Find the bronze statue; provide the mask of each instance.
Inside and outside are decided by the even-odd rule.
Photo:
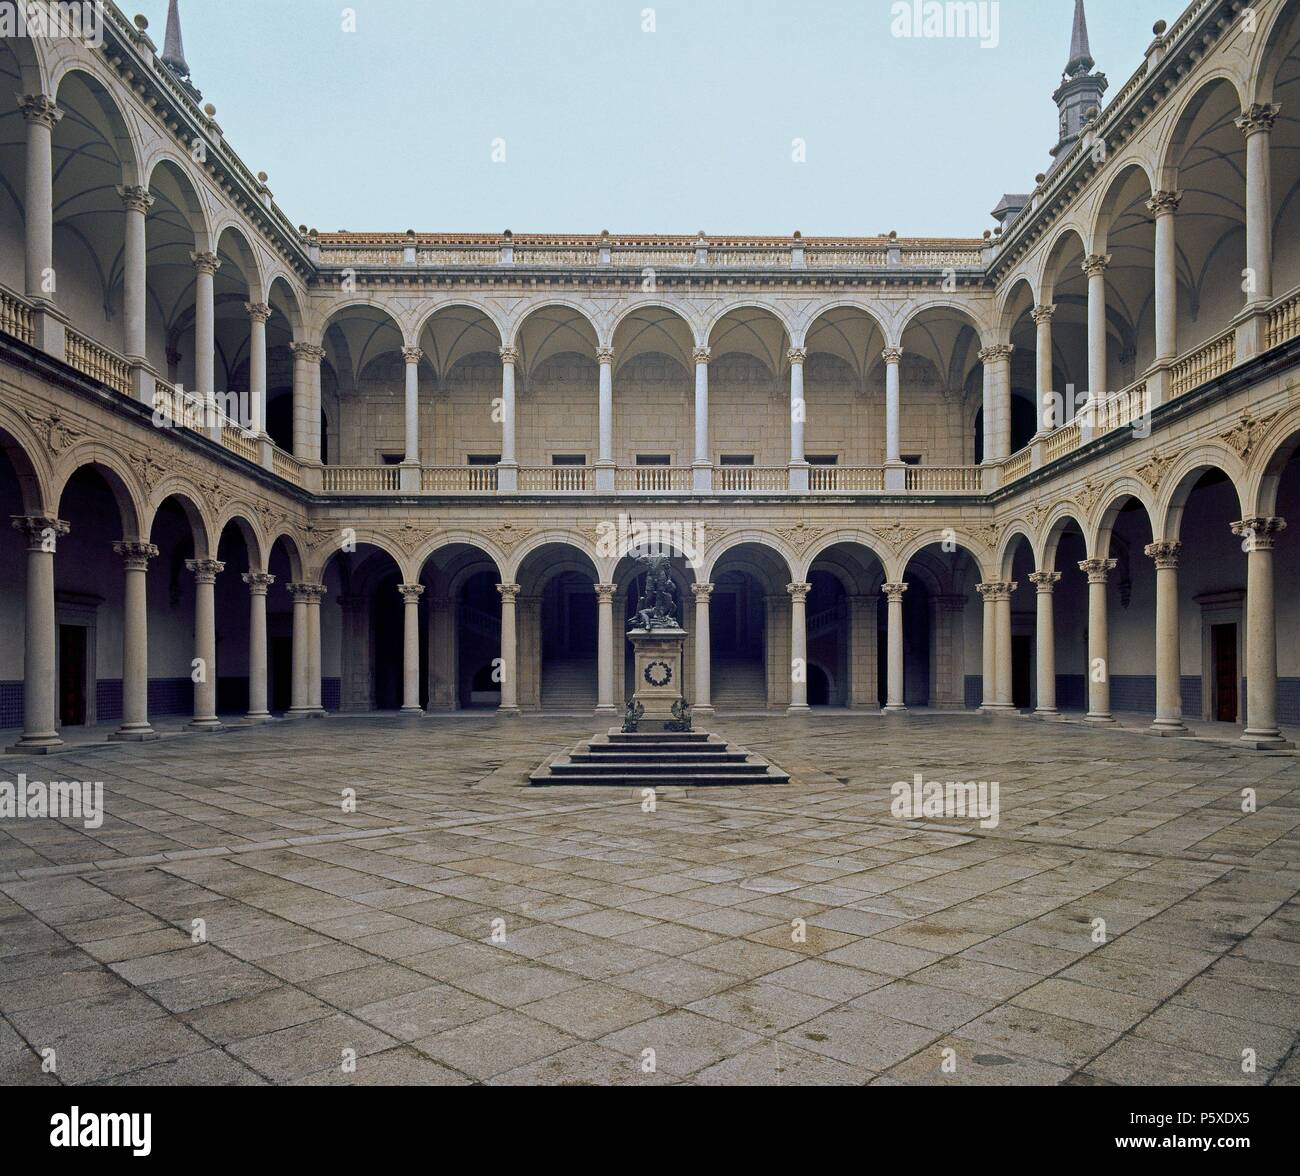
[[[669,570],[669,557],[662,555],[648,555],[640,557],[638,562],[646,568],[645,587],[638,600],[637,610],[629,625],[633,629],[638,628],[646,630],[675,629],[680,627],[676,615],[674,587]]]

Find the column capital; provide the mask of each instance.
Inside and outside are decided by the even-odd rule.
[[[16,95],[18,108],[28,123],[38,123],[52,129],[63,116],[64,112],[57,104],[54,98],[45,94]]]
[[[397,590],[405,603],[409,605],[418,601],[425,591],[425,585],[417,583],[411,584],[403,583],[396,586]]]
[[[1117,560],[1113,558],[1100,559],[1094,558],[1077,562],[1079,569],[1086,574],[1089,584],[1105,584],[1109,573],[1117,566]]]
[[[197,582],[201,584],[210,584],[215,583],[216,576],[225,570],[226,564],[222,561],[211,559],[186,559],[186,566],[189,571],[194,574]]]
[[[803,603],[812,588],[812,584],[805,582],[795,582],[787,585],[786,589],[794,602]]]
[[[1028,578],[1030,582],[1034,584],[1038,593],[1043,594],[1051,594],[1056,583],[1060,581],[1062,573],[1058,571],[1036,571],[1029,574]]]
[[[245,302],[244,307],[246,312],[252,320],[263,323],[268,321],[272,313],[272,308],[267,304],[263,303]]]
[[[987,601],[994,601],[1009,600],[1011,595],[1018,588],[1018,583],[1014,581],[991,581],[977,584],[976,591]]]
[[[130,571],[146,571],[149,561],[159,555],[159,547],[149,542],[138,540],[121,540],[113,543],[113,551],[123,559],[126,569]]]
[[[1264,104],[1257,103],[1243,109],[1241,116],[1233,121],[1247,139],[1255,133],[1270,133],[1273,127],[1280,110],[1280,105],[1272,103]]]
[[[897,601],[901,602],[903,595],[907,590],[909,586],[907,582],[896,582],[892,583],[882,583],[881,590],[890,602]]]
[[[197,272],[214,276],[221,264],[219,257],[214,253],[209,251],[195,251],[190,253],[190,258]]]
[[[613,583],[603,582],[598,582],[593,584],[593,588],[598,598],[598,603],[612,603],[617,590],[617,585]]]
[[[711,360],[711,348],[707,346],[693,348],[692,355],[693,360],[696,365],[707,365]]]
[[[1081,264],[1081,269],[1090,278],[1103,274],[1111,262],[1111,254],[1088,254]]]
[[[1145,204],[1147,208],[1154,216],[1171,215],[1177,211],[1183,195],[1183,191],[1167,190],[1157,190],[1152,193],[1151,199]]]
[[[1052,321],[1057,308],[1055,304],[1039,304],[1034,307],[1031,312],[1031,317],[1035,324],[1048,323]]]
[[[1272,550],[1276,544],[1277,538],[1286,527],[1286,520],[1280,517],[1253,516],[1234,522],[1230,525],[1232,533],[1246,540],[1245,547],[1246,551],[1261,550]]]
[[[322,584],[297,582],[287,584],[286,587],[295,603],[318,603],[327,593],[327,588]]]
[[[128,211],[146,214],[155,201],[147,186],[140,185],[122,186],[116,187],[124,208]]]
[[[513,604],[521,591],[521,586],[517,583],[497,583],[496,588],[503,601]]]
[[[250,594],[256,596],[265,596],[268,590],[276,581],[276,576],[263,572],[248,572],[241,575],[242,581],[249,586]]]
[[[986,364],[1009,360],[1015,348],[1009,343],[995,344],[981,350],[978,354],[980,361]]]
[[[896,346],[888,346],[883,349],[881,353],[882,360],[887,364],[900,364],[903,353],[903,348]]]
[[[418,347],[403,347],[401,354],[406,364],[417,364],[424,358],[424,352]]]
[[[69,533],[71,524],[51,516],[11,516],[13,527],[27,536],[29,551],[37,551],[54,552],[59,538]]]
[[[1144,546],[1144,554],[1153,560],[1157,569],[1170,569],[1177,568],[1179,561],[1179,552],[1182,545],[1180,541],[1174,540],[1152,542]]]
[[[786,359],[793,365],[801,365],[805,362],[807,353],[805,348],[799,347],[789,347],[786,353]]]
[[[498,353],[503,364],[515,365],[518,360],[518,350],[513,346],[506,345],[499,348]]]
[[[614,351],[611,347],[603,346],[596,349],[596,357],[598,364],[604,365],[614,363]]]
[[[289,348],[295,359],[301,359],[311,363],[319,364],[325,358],[325,351],[323,347],[305,342],[292,342]]]
[[[711,583],[695,583],[690,586],[690,590],[698,602],[702,601],[708,603],[714,590],[715,585]]]

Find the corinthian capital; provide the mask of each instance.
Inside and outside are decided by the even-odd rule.
[[[117,191],[126,210],[146,214],[155,201],[147,187],[139,185],[132,186],[118,186]]]
[[[692,353],[693,360],[696,365],[709,363],[711,359],[711,347],[704,346],[695,348]]]
[[[1078,568],[1085,573],[1090,584],[1105,584],[1109,573],[1117,566],[1117,560],[1110,558],[1103,559],[1095,558],[1079,561]]]
[[[1010,344],[996,344],[981,350],[978,354],[978,358],[986,364],[1005,360],[1009,360],[1014,350],[1014,346]]]
[[[1254,104],[1244,109],[1240,117],[1236,119],[1235,123],[1245,136],[1249,137],[1254,134],[1271,132],[1280,110],[1279,104]]]
[[[295,358],[304,360],[310,363],[319,363],[325,358],[325,350],[321,346],[305,342],[292,342],[289,349]]]
[[[20,94],[16,96],[18,107],[26,121],[30,123],[40,123],[51,130],[63,116],[63,112],[51,96],[43,94],[34,94],[24,95]]]
[[[191,252],[190,257],[197,272],[204,274],[215,275],[221,264],[220,260],[214,252]]]
[[[881,353],[882,360],[887,364],[896,364],[901,362],[903,352],[901,347],[891,346],[883,349]]]
[[[1178,567],[1179,553],[1182,545],[1180,541],[1172,541],[1159,541],[1148,544],[1144,547],[1144,553],[1152,559],[1157,569],[1173,569]]]
[[[401,353],[406,364],[417,364],[423,359],[424,355],[423,351],[417,347],[404,347]]]
[[[1081,264],[1082,271],[1090,278],[1103,274],[1111,262],[1111,254],[1088,254]]]
[[[126,569],[132,571],[146,571],[150,560],[157,557],[160,549],[152,543],[138,540],[122,540],[113,543],[113,549],[123,560]]]
[[[1040,324],[1044,322],[1050,323],[1053,319],[1056,309],[1056,304],[1041,304],[1034,307],[1031,313],[1031,317],[1035,324]]]
[[[26,536],[29,550],[54,553],[58,538],[70,533],[70,524],[54,517],[44,516],[12,516],[12,526]]]
[[[614,352],[612,347],[597,347],[596,353],[595,353],[598,364],[612,364],[614,361]]]
[[[1183,196],[1182,191],[1158,190],[1152,193],[1151,199],[1147,202],[1146,207],[1154,216],[1168,215],[1176,212]]]
[[[267,322],[271,316],[272,310],[270,306],[264,303],[256,303],[248,302],[243,305],[246,312],[252,320],[263,323]]]
[[[189,571],[194,574],[197,583],[204,584],[214,584],[217,575],[224,571],[226,564],[221,561],[213,559],[186,559],[186,566]]]
[[[802,365],[806,359],[806,349],[802,348],[791,347],[787,351],[786,358],[792,365],[797,364]]]
[[[397,589],[404,602],[409,603],[417,602],[425,591],[425,586],[417,583],[413,584],[409,584],[404,583],[398,585]]]
[[[512,346],[502,346],[499,350],[499,355],[503,364],[515,365],[518,361],[518,352],[516,348]]]

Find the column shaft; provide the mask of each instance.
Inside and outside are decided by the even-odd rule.
[[[1175,213],[1182,193],[1161,191],[1154,193],[1147,206],[1155,218],[1154,273],[1156,361],[1171,360],[1177,357],[1177,290]]]
[[[1080,561],[1078,567],[1088,575],[1088,710],[1086,716],[1087,722],[1110,723],[1114,722],[1110,709],[1108,631],[1108,604],[1106,592],[1107,576],[1116,565],[1116,560],[1096,558]]]
[[[53,268],[53,195],[52,130],[63,114],[50,96],[39,94],[19,97],[19,105],[26,121],[25,190],[24,212],[25,224],[25,291],[28,298],[48,304],[54,301],[54,291],[46,289],[47,273]]]
[[[293,602],[292,621],[292,647],[291,716],[302,717],[310,711],[310,695],[308,687],[309,650],[308,584],[289,584]]]
[[[1087,320],[1089,399],[1094,404],[1105,398],[1107,391],[1106,277],[1105,272],[1110,260],[1110,255],[1089,255],[1082,264],[1087,277]]]
[[[1156,581],[1156,713],[1152,731],[1162,734],[1183,735],[1187,730],[1182,721],[1178,578],[1178,552],[1181,545],[1178,541],[1160,541],[1145,546],[1145,553],[1154,561]]]
[[[194,712],[190,728],[209,732],[222,726],[217,717],[217,680],[215,614],[215,578],[225,567],[222,562],[210,559],[193,559],[185,561],[187,567],[195,576],[194,664],[192,668],[194,681]]]
[[[146,355],[146,310],[147,288],[146,225],[147,211],[154,201],[145,187],[123,187],[118,189],[123,201],[125,220],[124,235],[123,282],[124,354],[131,360],[143,360]]]
[[[403,703],[400,711],[409,714],[423,714],[420,702],[419,645],[419,602],[425,588],[420,584],[401,584],[398,588],[404,603],[403,682]]]
[[[597,714],[616,714],[614,701],[615,643],[613,600],[617,586],[612,583],[598,583],[594,585],[598,602],[597,632],[598,643],[597,660]]]
[[[1279,517],[1252,517],[1232,524],[1233,532],[1244,539],[1247,552],[1247,585],[1245,651],[1246,673],[1246,727],[1241,739],[1250,746],[1262,749],[1292,747],[1292,743],[1284,739],[1277,723],[1277,665],[1273,557],[1273,550],[1278,536],[1287,524]]]
[[[266,344],[266,324],[270,316],[270,307],[264,304],[247,303],[245,308],[249,315],[250,329],[250,384],[248,414],[245,423],[249,432],[258,437],[265,433],[267,363]]]
[[[1036,306],[1032,314],[1036,327],[1036,382],[1037,410],[1036,431],[1040,433],[1047,432],[1063,423],[1063,414],[1056,407],[1053,385],[1052,326],[1055,304]]]
[[[423,354],[419,348],[406,348],[402,351],[405,362],[405,442],[404,461],[408,464],[418,465],[420,460],[418,364]]]
[[[125,571],[123,625],[122,719],[117,731],[109,738],[120,741],[141,741],[156,738],[148,718],[148,651],[147,574],[149,560],[158,555],[158,548],[150,543],[125,540],[114,544],[114,551],[123,558]]]
[[[275,577],[262,572],[249,572],[242,575],[243,582],[249,586],[250,595],[249,662],[249,703],[247,719],[254,722],[269,720],[267,615],[266,610],[268,588],[275,582]]]
[[[613,388],[612,383],[613,351],[608,348],[600,348],[597,353],[598,365],[598,459],[600,464],[607,465],[613,463]]]
[[[887,684],[885,713],[903,713],[906,709],[904,698],[904,645],[903,622],[903,594],[909,586],[903,582],[882,584],[882,591],[887,595]]]
[[[1271,131],[1280,108],[1275,105],[1257,105],[1248,108],[1236,122],[1246,138],[1246,263],[1254,288],[1247,292],[1247,304],[1266,302],[1272,299],[1272,264]]]
[[[805,352],[801,349],[790,348],[787,354],[790,364],[790,464],[802,464],[805,460],[804,436],[805,432],[806,406],[804,391],[804,366]]]
[[[786,586],[791,600],[791,693],[787,713],[807,712],[809,708],[807,701],[807,680],[808,670],[807,653],[806,598],[812,586],[808,583],[793,583]]]
[[[501,596],[501,644],[500,655],[501,691],[500,712],[506,715],[518,714],[517,634],[516,601],[520,588],[517,583],[497,584],[497,589]]]
[[[55,588],[54,583],[54,559],[58,539],[70,530],[67,523],[52,517],[20,516],[13,519],[13,526],[25,534],[28,544],[26,579],[24,648],[24,714],[22,738],[12,751],[45,753],[64,744],[58,733]]]
[[[886,464],[896,465],[901,464],[900,393],[900,380],[901,348],[886,348],[882,353],[886,366],[886,437],[885,458]]]
[[[1054,717],[1059,714],[1056,704],[1056,683],[1054,617],[1054,587],[1061,577],[1061,573],[1054,571],[1035,571],[1029,578],[1036,588],[1037,698],[1035,713],[1041,717]]]
[[[701,718],[712,717],[713,709],[711,698],[711,648],[710,601],[714,586],[709,583],[698,583],[692,586],[692,592],[695,598],[695,632],[694,636],[695,668],[695,688],[694,713]]]

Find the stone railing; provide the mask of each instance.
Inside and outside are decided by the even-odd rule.
[[[325,492],[382,493],[397,492],[400,488],[400,469],[396,466],[361,467],[357,466],[327,466],[322,467],[322,488]]]
[[[571,493],[592,490],[592,469],[587,466],[554,466],[520,467],[518,482],[520,491]]]
[[[884,248],[826,248],[808,247],[805,254],[806,263],[809,267],[820,268],[862,268],[883,267],[888,264],[888,251]]]
[[[859,492],[882,491],[884,487],[884,467],[854,466],[829,466],[811,465],[809,469],[809,487],[811,492]]]
[[[1092,407],[1093,427],[1096,433],[1108,432],[1149,416],[1148,384],[1144,378],[1101,401]]]
[[[423,468],[421,476],[421,488],[424,493],[445,494],[488,494],[496,492],[498,484],[497,466],[467,466],[436,466]]]
[[[1051,431],[1043,441],[1043,458],[1044,464],[1051,462],[1078,448],[1081,442],[1081,430],[1079,422],[1071,421]]]
[[[1001,483],[1004,485],[1029,473],[1032,467],[1032,449],[1026,447],[1004,460],[1001,469]]]
[[[22,298],[0,287],[0,332],[8,334],[30,345],[33,339],[30,307]]]
[[[788,468],[784,466],[774,467],[740,466],[721,465],[716,468],[714,474],[714,490],[724,493],[782,491],[788,489],[789,481]]]
[[[1300,290],[1296,290],[1278,300],[1269,311],[1265,336],[1265,347],[1272,348],[1300,335]]]
[[[129,366],[126,360],[118,354],[69,328],[66,332],[65,354],[67,363],[79,371],[123,394],[130,394]]]
[[[294,456],[277,447],[272,447],[272,472],[278,476],[295,485],[301,486],[303,482],[302,466]]]
[[[1235,361],[1235,331],[1229,331],[1209,341],[1176,362],[1170,370],[1170,395],[1176,397],[1228,371]]]
[[[690,490],[692,483],[692,472],[689,467],[671,466],[636,466],[632,467],[621,467],[616,470],[615,486],[617,491],[638,493],[679,492]]]
[[[932,492],[969,493],[980,491],[982,484],[982,472],[980,466],[910,466],[905,466],[907,491]]]
[[[221,441],[223,446],[247,460],[256,464],[260,461],[260,453],[257,438],[238,425],[223,423],[221,430]]]

